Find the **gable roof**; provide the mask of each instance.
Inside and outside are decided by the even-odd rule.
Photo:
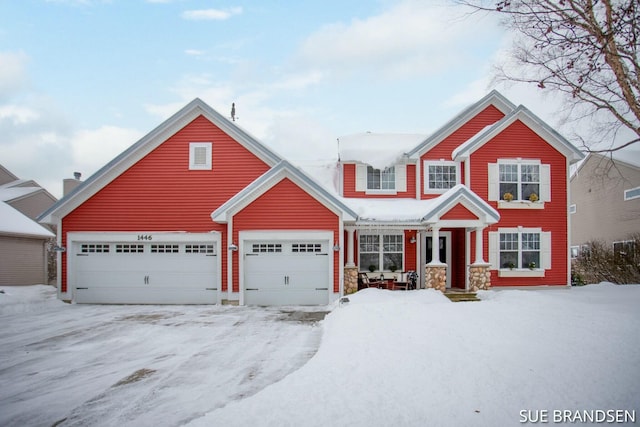
[[[406,154],[412,158],[418,158],[423,154],[445,139],[475,116],[491,105],[495,107],[506,115],[515,109],[515,105],[496,90],[492,90],[489,94],[467,108],[457,115],[420,144]]]
[[[354,221],[358,215],[344,203],[321,186],[299,169],[295,167],[286,160],[282,161],[259,177],[223,204],[211,214],[212,220],[221,223],[225,223],[229,221],[232,216],[255,200],[283,179],[288,178],[303,189],[313,197],[336,212],[341,214],[344,221]]]
[[[513,111],[497,122],[484,128],[477,134],[456,148],[452,153],[453,160],[457,160],[465,161],[475,151],[508,127],[516,121],[521,121],[532,130],[566,157],[573,163],[584,158],[584,154],[572,144],[547,124],[525,107],[520,105]]]
[[[458,184],[436,199],[438,201],[425,213],[421,219],[422,222],[431,223],[435,223],[439,221],[442,216],[455,206],[460,203],[464,206],[486,224],[493,224],[498,222],[500,218],[500,214],[490,205],[463,184]]]
[[[199,116],[203,116],[270,166],[274,166],[281,161],[280,156],[242,129],[227,119],[200,99],[196,98],[100,169],[37,218],[39,222],[53,224],[80,205],[121,174]]]

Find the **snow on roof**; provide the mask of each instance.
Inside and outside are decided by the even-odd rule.
[[[20,212],[4,202],[0,202],[0,233],[15,234],[48,238],[55,237],[55,235]]]
[[[411,199],[399,199],[395,198],[391,199],[357,198],[343,198],[344,203],[353,209],[358,215],[358,221],[394,222],[403,223],[410,222],[419,223],[421,219],[430,208],[434,206],[438,199],[423,200]]]
[[[366,132],[344,136],[339,138],[339,153],[341,161],[357,161],[365,163],[377,169],[382,169],[395,164],[409,151],[426,139],[428,135],[424,134],[406,134],[396,133],[394,134]]]
[[[8,187],[6,188],[0,187],[0,201],[6,202],[7,201],[13,200],[20,197],[42,190],[42,187]]]

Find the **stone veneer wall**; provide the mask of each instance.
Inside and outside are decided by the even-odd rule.
[[[491,288],[491,279],[490,264],[472,264],[469,268],[469,290],[472,292],[476,292],[479,290],[487,290]]]
[[[354,293],[358,291],[358,267],[344,267],[344,294],[347,295]]]
[[[446,280],[447,266],[443,265],[431,266],[427,265],[425,268],[425,288],[433,288],[440,291],[444,293],[446,290]]]

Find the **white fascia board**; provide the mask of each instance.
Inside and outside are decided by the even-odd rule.
[[[348,221],[356,219],[356,214],[349,208],[333,197],[325,190],[305,175],[299,169],[295,168],[288,162],[282,161],[279,165],[268,171],[222,205],[211,214],[212,221],[222,223],[227,222],[235,214],[249,205],[259,197],[285,178],[289,179],[326,207],[344,220]]]
[[[544,140],[569,159],[571,163],[575,162],[584,158],[584,154],[524,106],[518,106],[512,113],[493,125],[484,129],[478,134],[454,150],[452,155],[455,160],[463,161],[469,158],[471,154],[502,132],[518,120],[523,123]]]
[[[439,221],[443,212],[446,212],[456,204],[460,203],[477,216],[485,224],[490,224],[497,223],[500,218],[499,213],[483,200],[472,192],[465,186],[461,184],[456,186],[438,198],[441,199],[432,210],[426,213],[421,220],[426,223],[434,223]]]
[[[441,142],[479,113],[490,105],[494,106],[506,115],[512,112],[517,107],[496,90],[492,90],[489,94],[484,97],[461,112],[439,129],[422,143],[406,154],[413,159],[418,159],[426,152]]]
[[[196,98],[172,116],[112,160],[42,214],[36,219],[40,222],[54,224],[90,198],[140,160],[146,156],[172,136],[198,117],[202,115],[236,141],[242,145],[270,166],[276,165],[280,160],[279,156],[218,113],[200,99]]]

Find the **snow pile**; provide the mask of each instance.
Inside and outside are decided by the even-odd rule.
[[[55,287],[46,285],[36,285],[34,286],[0,286],[0,315],[5,315],[22,313],[37,312],[46,309],[54,309],[66,304],[56,299],[56,295],[57,291]]]
[[[476,426],[519,425],[522,410],[559,410],[618,409],[640,411],[637,398],[640,394],[640,286],[620,286],[601,284],[577,289],[483,292],[481,303],[451,303],[435,291],[392,292],[370,289],[349,297],[351,302],[333,311],[325,320],[323,341],[317,354],[300,370],[250,398],[234,402],[191,423],[189,427],[214,425],[239,426],[249,425],[264,426],[377,426],[400,425]]]

